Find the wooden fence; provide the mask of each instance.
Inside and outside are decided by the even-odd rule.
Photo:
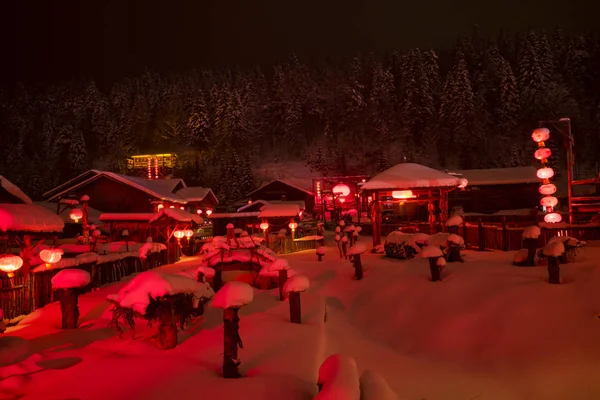
[[[51,283],[52,277],[62,269],[49,269],[44,271],[30,274],[24,277],[18,270],[14,277],[10,278],[4,273],[0,279],[0,307],[4,312],[4,318],[11,320],[21,315],[25,315],[54,301],[54,294]],[[129,257],[100,264],[92,263],[81,264],[63,269],[82,269],[90,273],[91,283],[82,290],[87,292],[106,284],[120,281],[123,278],[132,274],[161,266],[167,264],[168,259],[167,250],[159,252],[150,253],[145,260],[135,257]]]

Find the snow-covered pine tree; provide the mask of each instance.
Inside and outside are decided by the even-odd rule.
[[[240,169],[240,189],[241,197],[245,196],[249,193],[256,189],[256,181],[254,175],[252,159],[250,153],[245,153],[242,159],[242,163]]]
[[[544,118],[541,104],[544,87],[545,78],[541,62],[538,56],[538,50],[539,46],[538,39],[535,33],[532,30],[522,41],[519,52],[518,81],[521,103],[521,107],[524,113],[523,118],[527,121],[535,121]]]

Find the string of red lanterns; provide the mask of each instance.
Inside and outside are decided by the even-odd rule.
[[[545,209],[547,213],[544,218],[544,221],[548,223],[556,223],[561,222],[562,218],[560,214],[556,213],[554,209],[558,203],[558,199],[552,195],[557,191],[555,184],[550,183],[550,180],[555,174],[554,170],[548,166],[548,159],[552,154],[551,150],[545,146],[545,142],[550,138],[550,131],[546,128],[538,128],[533,131],[532,136],[533,141],[537,143],[538,147],[534,154],[534,157],[541,162],[542,166],[537,172],[537,176],[542,182],[538,192],[544,196],[541,198],[540,203]]]

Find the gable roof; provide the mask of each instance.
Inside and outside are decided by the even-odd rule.
[[[54,213],[42,207],[31,204],[0,204],[0,232],[24,232],[47,233],[53,233],[62,232],[64,227],[64,223],[62,219]]]
[[[0,174],[0,188],[7,193],[12,197],[18,202],[25,204],[32,204],[32,200],[18,187]]]
[[[198,187],[183,187],[176,192],[177,196],[189,202],[200,202],[204,200],[209,194],[213,196],[218,204],[218,200],[212,189],[208,188]]]
[[[151,218],[149,222],[153,223],[160,220],[166,220],[170,219],[174,220],[178,222],[190,222],[195,223],[199,225],[203,223],[203,219],[199,216],[195,214],[188,213],[187,211],[175,208],[163,208],[160,212],[156,214]]]
[[[101,212],[93,208],[88,206],[88,224],[99,224],[101,220],[100,221]],[[32,204],[42,207],[46,209],[56,215],[57,207],[57,203],[51,202],[37,201]],[[70,219],[69,212],[65,210],[65,211],[58,215],[66,225],[74,222]]]
[[[256,200],[237,209],[237,212],[242,212],[247,209],[258,204],[267,205],[271,205],[290,204],[298,206],[301,210],[305,209],[305,202],[303,201],[292,201],[270,200]]]
[[[267,204],[262,207],[259,214],[259,218],[278,217],[294,217],[298,215],[300,211],[299,205],[291,203],[286,204],[282,203],[280,204]]]
[[[141,178],[124,175],[106,171],[94,170],[90,170],[45,193],[44,196],[49,201],[55,200],[62,195],[72,190],[76,189],[101,177],[105,177],[135,188],[159,199],[184,204],[187,202],[175,194],[174,192],[178,185],[182,185],[186,187],[185,182],[181,179],[164,179],[148,180]]]
[[[288,186],[292,188],[306,193],[312,196],[316,195],[315,194],[309,190],[303,189],[299,187],[280,179],[277,179],[264,184],[257,189],[247,194],[246,197],[248,197],[257,192],[263,189],[268,186],[278,182]]]
[[[539,183],[536,173],[536,168],[531,166],[527,166],[523,167],[502,168],[484,169],[462,170],[448,173],[463,177],[468,180],[468,186],[502,185],[513,184]]]
[[[440,187],[457,187],[460,183],[459,178],[450,174],[427,167],[419,164],[411,163],[402,163],[394,166],[376,175],[361,186],[361,190],[398,190],[415,188]]]

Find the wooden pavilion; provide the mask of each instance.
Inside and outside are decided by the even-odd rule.
[[[443,226],[448,217],[448,193],[466,184],[457,177],[422,165],[411,163],[403,163],[394,166],[378,174],[361,186],[361,193],[369,198],[373,235],[373,247],[381,244],[381,228],[382,220],[381,205],[383,201],[387,201],[407,203],[416,203],[422,205],[426,204],[429,216],[428,223],[433,226],[437,221]],[[435,217],[438,210],[439,214]]]
[[[191,214],[186,211],[174,208],[167,208],[162,210],[150,219],[149,224],[163,237],[167,247],[168,257],[169,263],[173,263],[179,261],[181,246],[180,239],[174,237],[174,231],[190,229],[194,230],[203,223],[203,219],[199,216],[195,214]],[[187,242],[192,238],[186,238]]]

